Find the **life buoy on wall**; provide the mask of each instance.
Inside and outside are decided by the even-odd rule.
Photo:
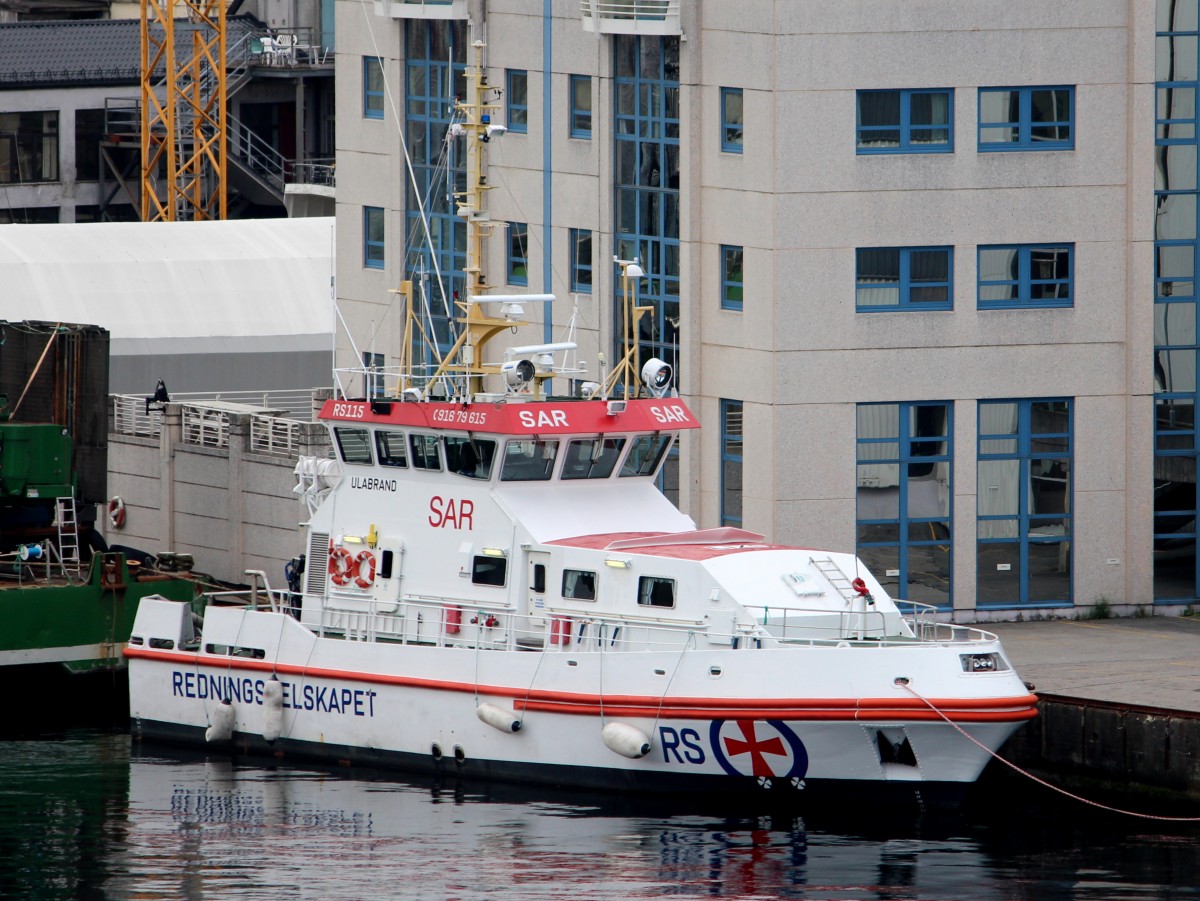
[[[123,499],[119,496],[113,496],[108,503],[108,514],[111,527],[118,530],[123,528],[126,518],[126,511]]]
[[[329,560],[329,572],[331,580],[335,585],[344,586],[349,582],[353,573],[353,558],[347,549],[339,546],[331,549]]]
[[[355,576],[355,585],[363,590],[369,587],[374,583],[376,573],[376,561],[374,556],[369,550],[363,550],[354,558],[350,572]],[[366,574],[362,572],[364,563],[366,567]]]

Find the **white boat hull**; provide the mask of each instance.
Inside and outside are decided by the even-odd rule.
[[[576,787],[676,791],[715,787],[740,792],[764,788],[811,790],[853,783],[931,792],[973,783],[998,747],[1033,711],[1033,698],[1012,671],[966,674],[954,642],[888,648],[841,646],[741,650],[699,647],[669,652],[609,652],[557,647],[534,651],[497,651],[323,638],[285,613],[216,607],[208,611],[199,650],[146,646],[129,648],[131,712],[135,735],[202,743],[225,698],[233,705],[231,741],[214,745],[339,761]],[[627,754],[606,740],[614,724],[650,743],[645,754]],[[185,606],[151,599],[139,613],[168,620]],[[921,699],[949,704],[952,725]],[[262,657],[230,656],[230,647],[254,648]],[[972,644],[972,654],[1000,649]]]

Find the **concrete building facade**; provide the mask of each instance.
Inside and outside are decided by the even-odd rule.
[[[663,487],[702,526],[739,525],[792,545],[856,549],[896,596],[936,605],[959,621],[1075,615],[1093,608],[1183,610],[1198,597],[1195,518],[1196,0],[1017,0],[1004,4],[673,0],[575,4],[509,0],[337,2],[338,298],[346,322],[341,362],[396,361],[402,325],[393,289],[436,268],[461,281],[462,249],[439,165],[462,166],[457,143],[443,141],[452,103],[478,40],[505,134],[488,145],[491,229],[484,270],[498,291],[556,294],[521,343],[560,339],[571,324],[585,360],[610,352],[622,281],[614,257],[640,260],[639,300],[655,310],[641,346],[676,365],[679,389],[706,427],[677,449]],[[415,198],[422,195],[435,249],[429,250]]]

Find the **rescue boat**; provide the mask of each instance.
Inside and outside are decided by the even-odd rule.
[[[783,546],[740,528],[700,528],[665,498],[655,482],[674,444],[700,424],[672,386],[672,368],[660,359],[641,361],[633,336],[641,313],[626,283],[624,355],[600,383],[573,381],[570,396],[555,396],[547,386],[567,381],[555,360],[568,343],[511,347],[489,364],[483,346],[513,325],[512,305],[530,297],[498,297],[476,282],[459,305],[459,345],[426,379],[403,361],[388,396],[334,397],[320,411],[337,458],[300,460],[296,473],[308,508],[305,555],[287,591],[260,586],[248,596],[213,595],[198,618],[189,604],[154,598],[141,601],[127,650],[133,735],[226,749],[584,789],[722,793],[798,800],[863,788],[880,800],[894,793],[932,803],[958,800],[1009,736],[1036,712],[1036,698],[1015,672],[997,637],[980,629],[940,622],[935,608],[893,598],[853,554]],[[487,86],[480,66],[470,73],[458,131],[477,137],[488,133]],[[468,226],[481,219],[482,190],[461,195]],[[620,261],[627,277],[637,262]]]

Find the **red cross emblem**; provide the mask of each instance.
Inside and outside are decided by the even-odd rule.
[[[769,754],[786,758],[788,754],[787,748],[779,736],[773,736],[764,740],[759,740],[756,735],[754,721],[738,720],[736,724],[740,730],[744,740],[731,737],[724,737],[725,749],[730,758],[746,753],[750,754],[753,775],[757,777],[771,777],[775,775],[764,755]]]

